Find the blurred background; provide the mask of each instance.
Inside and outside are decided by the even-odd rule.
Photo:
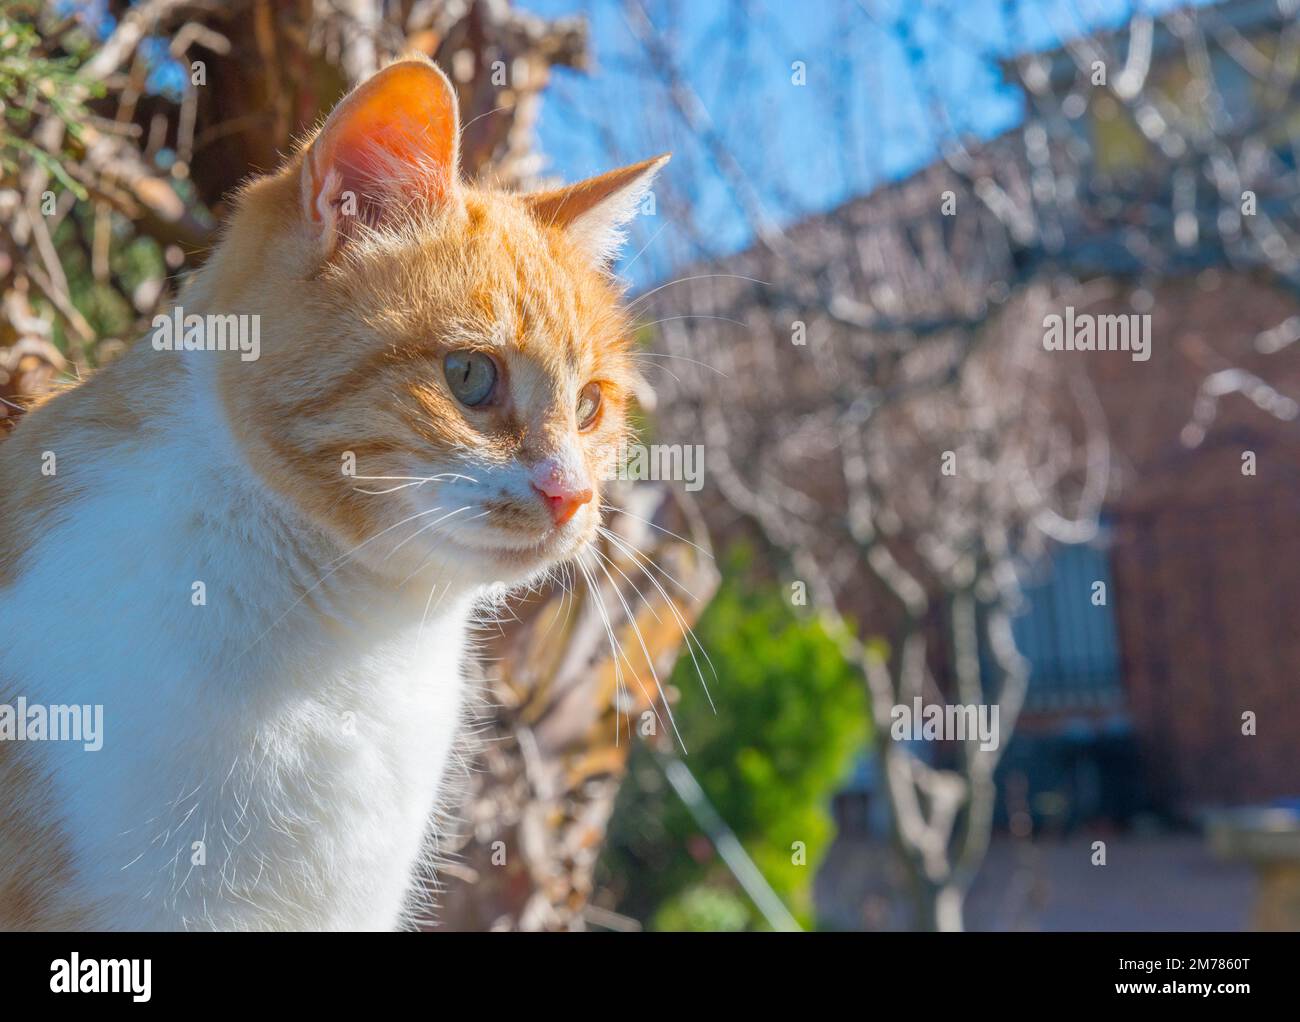
[[[3,0],[0,12],[0,429],[15,425],[29,399],[105,365],[138,337],[205,256],[239,181],[267,169],[353,85],[400,52],[423,51],[451,74],[461,100],[465,173],[512,188],[537,188],[672,150],[674,159],[637,216],[623,259],[647,383],[640,407],[643,447],[630,452],[597,577],[519,601],[488,630],[487,721],[437,883],[439,929],[1300,930],[1300,602],[1294,568],[1300,555],[1300,0],[1236,0],[1199,4],[1105,0],[697,0],[135,0]],[[996,743],[899,732],[896,709],[921,705],[997,707]],[[1052,316],[1128,323],[1149,335],[1149,352],[1047,349]]]

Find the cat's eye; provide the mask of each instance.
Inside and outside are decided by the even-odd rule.
[[[496,363],[490,356],[482,352],[465,349],[451,352],[444,358],[444,373],[453,395],[466,406],[472,407],[483,404],[490,398],[495,388],[498,375]]]
[[[579,431],[586,431],[594,425],[601,407],[601,386],[594,381],[586,385],[580,393],[576,410],[576,415]]]

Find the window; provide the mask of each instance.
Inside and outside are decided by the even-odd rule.
[[[1025,708],[1036,710],[1063,709],[1113,705],[1121,700],[1120,656],[1114,613],[1115,595],[1106,548],[1100,543],[1055,547],[1047,563],[1037,569],[1025,584],[1026,608],[1012,623],[1019,651],[1029,660],[1031,671]],[[1096,582],[1104,584],[1105,603],[1099,606],[1095,603]]]

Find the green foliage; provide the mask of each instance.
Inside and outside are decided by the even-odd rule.
[[[689,657],[682,655],[672,680],[681,695],[674,712],[688,751],[684,761],[777,893],[805,925],[812,919],[812,879],[834,836],[829,802],[868,738],[865,686],[818,623],[799,619],[779,588],[753,571],[750,556],[738,548],[726,561],[722,586],[699,623],[697,633],[716,670],[717,680],[704,668],[716,709],[714,713]],[[605,863],[611,887],[624,895],[620,910],[676,928],[728,903],[702,894],[701,887],[735,888],[734,882],[683,805],[668,788],[650,751],[638,748],[612,824]],[[803,865],[795,863],[796,842],[806,850]],[[746,899],[750,926],[762,924]]]
[[[652,929],[670,932],[692,931],[699,932],[737,932],[749,929],[754,922],[753,909],[743,896],[723,887],[703,884],[689,888],[680,895],[668,901],[656,914],[652,922]]]
[[[76,27],[75,19],[56,19],[49,5],[33,0],[0,0],[0,185],[27,187],[37,169],[49,175],[41,188],[57,195],[58,215],[40,209],[50,230],[60,274],[51,277],[56,285],[66,278],[68,303],[78,312],[93,340],[88,340],[53,298],[48,286],[31,290],[32,309],[51,324],[50,341],[74,362],[71,378],[79,375],[75,368],[92,368],[137,337],[155,301],[163,294],[168,271],[162,247],[106,201],[94,200],[83,183],[88,177],[80,165],[89,138],[85,125],[94,122],[93,101],[106,93],[103,84],[87,79],[80,68],[93,53],[98,42]],[[37,141],[34,127],[53,121],[60,130]],[[102,246],[107,257],[101,265],[91,266],[91,252]],[[44,260],[31,255],[31,270],[45,270]],[[176,190],[186,201],[191,182],[180,182]]]
[[[70,296],[99,338],[116,338],[127,341],[134,339],[140,328],[139,316],[130,299],[136,288],[148,280],[161,281],[168,273],[160,246],[151,238],[134,234],[130,222],[118,214],[111,215],[112,242],[109,250],[108,277],[103,281],[96,280],[84,246],[78,243],[79,238],[89,237],[95,229],[96,210],[92,204],[75,204],[55,230],[54,239],[69,286]],[[54,336],[62,349],[68,351],[69,341],[61,319],[56,316]]]
[[[103,94],[101,85],[81,81],[77,69],[82,57],[76,54],[52,57],[45,54],[30,3],[6,3],[0,9],[0,171],[6,176],[17,175],[23,157],[38,163],[80,199],[86,198],[85,189],[66,172],[58,154],[52,154],[30,141],[27,135],[38,113],[48,112],[61,121],[69,139],[79,141],[82,134],[81,124],[87,116],[83,98]]]

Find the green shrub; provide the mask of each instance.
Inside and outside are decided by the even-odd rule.
[[[716,714],[689,657],[682,654],[671,682],[680,695],[673,712],[687,749],[683,760],[779,896],[805,925],[812,919],[812,881],[835,833],[829,803],[867,741],[867,703],[862,679],[845,663],[821,625],[797,617],[784,592],[753,570],[752,556],[737,548],[725,560],[722,584],[696,631],[716,670],[717,680],[700,659]],[[634,751],[630,776],[620,795],[604,861],[606,880],[621,897],[620,910],[660,926],[670,921],[674,929],[730,901],[700,893],[712,885],[715,893],[739,889],[684,806],[667,785],[651,751],[643,747]],[[763,925],[746,899],[750,925]],[[805,851],[802,864],[795,862],[798,847]]]

